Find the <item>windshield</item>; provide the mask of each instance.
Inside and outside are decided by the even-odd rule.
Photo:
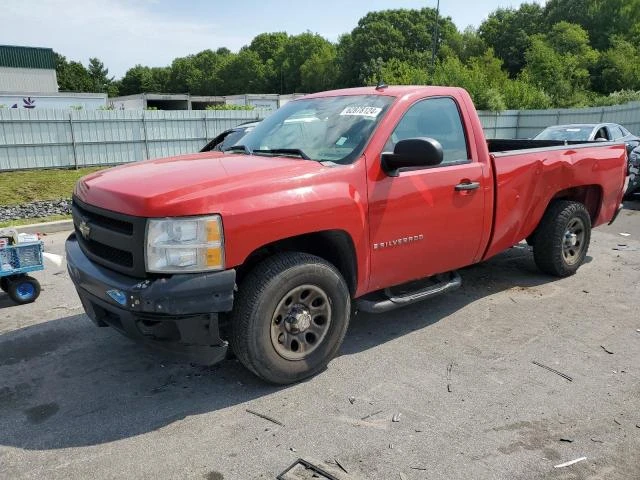
[[[574,126],[551,127],[547,128],[537,135],[534,139],[539,140],[558,140],[581,141],[588,141],[594,128],[594,125],[576,125]]]
[[[259,155],[285,155],[320,161],[330,161],[338,163],[350,163],[360,155],[376,126],[395,97],[379,95],[358,95],[304,99],[290,102],[260,123],[253,131],[243,138],[231,149]]]

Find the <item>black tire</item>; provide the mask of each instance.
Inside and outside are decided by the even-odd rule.
[[[631,191],[624,194],[623,201],[629,201],[640,200],[640,197],[637,197],[636,194],[640,193],[640,189],[635,189]]]
[[[230,344],[237,357],[249,370],[268,382],[278,384],[290,384],[314,375],[324,368],[335,355],[342,343],[348,327],[351,311],[349,290],[340,272],[331,264],[319,257],[299,252],[279,254],[265,260],[254,268],[244,279],[239,288],[231,318]],[[302,299],[308,286],[312,289],[306,301],[312,303],[305,306]],[[318,340],[315,336],[316,329],[323,331]],[[284,358],[290,356],[307,355],[303,358]],[[289,309],[284,318],[279,313]],[[321,322],[323,311],[328,317]],[[298,324],[304,329],[298,331]],[[324,309],[319,314],[317,308]],[[303,353],[308,347],[309,353]],[[299,299],[294,304],[293,298]]]
[[[8,289],[9,281],[7,277],[1,277],[0,280],[0,289],[5,292],[8,292]]]
[[[8,290],[7,292],[12,300],[16,303],[21,304],[33,303],[39,296],[41,289],[39,282],[35,278],[28,276],[24,276],[14,279],[8,283]]]
[[[591,231],[591,223],[590,216],[583,204],[576,202],[563,200],[559,200],[552,203],[547,209],[536,231],[535,241],[533,249],[535,263],[542,272],[559,277],[566,277],[574,274],[584,261],[589,247]]]
[[[535,232],[526,238],[526,242],[530,247],[534,247],[536,239],[535,238]]]

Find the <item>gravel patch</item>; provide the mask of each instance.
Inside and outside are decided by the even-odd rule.
[[[71,199],[60,199],[62,200],[44,201],[37,201],[19,205],[4,206],[0,206],[0,221],[7,221],[23,219],[36,218],[57,215],[71,215]]]

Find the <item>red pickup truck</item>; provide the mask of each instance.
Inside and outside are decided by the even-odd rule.
[[[211,364],[224,359],[229,347],[246,367],[266,381],[287,384],[312,375],[324,368],[341,346],[353,309],[381,313],[458,287],[461,281],[456,269],[480,262],[526,239],[533,247],[534,260],[542,271],[559,277],[573,274],[583,262],[589,246],[591,227],[615,220],[623,194],[626,169],[625,145],[610,143],[569,144],[530,140],[486,140],[470,96],[460,88],[383,86],[317,93],[286,104],[225,152],[209,152],[142,162],[91,174],[76,183],[73,200],[74,232],[66,242],[68,269],[88,316],[99,326],[109,325],[135,339],[184,354],[192,361]]]

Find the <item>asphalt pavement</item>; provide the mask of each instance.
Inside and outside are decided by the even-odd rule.
[[[587,261],[574,277],[559,280],[537,272],[530,249],[523,243],[480,265],[462,269],[463,287],[456,292],[384,315],[356,314],[340,353],[323,372],[308,381],[285,388],[263,384],[233,359],[209,368],[188,365],[135,344],[109,328],[98,329],[85,317],[65,268],[48,263],[46,271],[35,274],[44,286],[37,303],[17,307],[0,292],[0,479],[76,479],[101,478],[184,479],[273,479],[298,458],[315,459],[337,467],[343,479],[640,479],[640,202],[629,202],[614,225],[595,229]],[[62,255],[65,232],[45,236],[46,250]],[[561,468],[554,467],[583,457],[587,459]],[[248,412],[247,409],[270,417],[282,425]]]

